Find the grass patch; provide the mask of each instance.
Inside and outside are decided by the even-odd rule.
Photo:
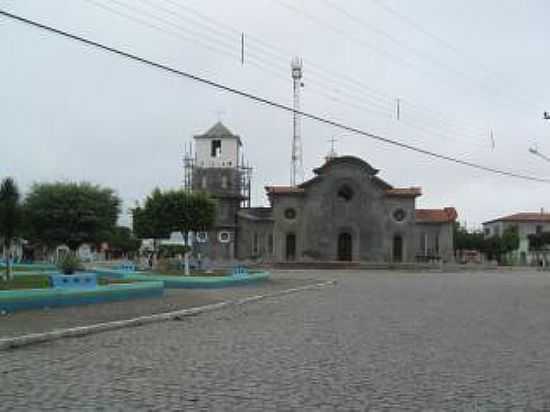
[[[215,270],[211,272],[203,272],[191,271],[189,277],[224,277],[232,275],[231,271],[223,270]],[[149,272],[143,272],[142,274],[146,275],[163,276],[180,276],[185,277],[185,270],[174,270],[164,270]],[[255,270],[253,271],[249,271],[248,274],[254,274],[260,272]]]
[[[229,276],[231,273],[221,270],[215,270],[209,273],[205,272],[201,272],[191,271],[189,276],[206,277],[214,277]],[[164,276],[186,276],[184,270],[180,270],[168,269],[170,270],[165,270],[143,273],[147,275]]]
[[[126,279],[111,279],[104,277],[98,277],[97,280],[97,284],[100,286],[105,286],[113,284],[125,284],[132,283],[136,282],[134,280]]]
[[[29,276],[21,275],[7,281],[0,280],[0,290],[28,289],[41,289],[50,287],[48,275],[31,275]]]

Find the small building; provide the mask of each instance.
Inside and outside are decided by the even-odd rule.
[[[218,204],[216,222],[211,231],[197,235],[199,253],[215,261],[247,260],[251,259],[276,262],[287,261],[360,261],[385,262],[452,261],[454,256],[453,243],[453,225],[457,217],[457,211],[451,207],[439,209],[416,209],[416,199],[423,193],[419,187],[396,188],[378,176],[379,171],[363,160],[353,156],[328,157],[325,163],[314,170],[314,178],[296,186],[265,186],[271,207],[247,207],[243,190],[247,184],[240,160],[242,140],[219,122],[204,134],[195,136],[195,155],[190,188],[194,191],[205,191],[215,198]]]
[[[483,222],[484,237],[501,236],[507,228],[512,227],[517,228],[519,237],[519,248],[515,251],[511,252],[508,256],[512,263],[523,265],[539,265],[541,258],[548,262],[548,253],[543,253],[531,250],[529,242],[529,235],[545,232],[550,232],[550,213],[546,213],[542,210],[539,212],[523,212],[501,217]]]

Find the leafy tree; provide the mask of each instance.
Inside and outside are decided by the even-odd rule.
[[[184,190],[168,190],[163,192],[157,188],[146,199],[142,208],[139,204],[133,211],[133,218],[134,230],[138,237],[158,239],[169,237],[171,232],[181,232],[187,242],[190,232],[207,230],[214,224],[216,211],[216,203],[208,195],[198,192],[191,193]],[[186,272],[188,272],[188,253],[186,253]]]
[[[137,251],[141,245],[141,241],[134,236],[130,228],[122,226],[118,226],[114,228],[114,229],[108,241],[109,246],[112,250],[116,250],[122,252],[125,256],[129,253]]]
[[[0,185],[0,235],[3,239],[3,246],[6,253],[7,260],[6,269],[6,277],[8,281],[11,277],[11,249],[12,243],[20,232],[22,227],[22,209],[20,201],[20,195],[19,190],[13,178],[9,177],[3,180]]]
[[[454,228],[454,246],[455,250],[476,250],[485,254],[489,260],[495,259],[502,263],[506,254],[519,248],[519,236],[517,227],[513,226],[507,227],[501,236],[496,235],[486,238],[482,231],[469,231],[456,221]]]
[[[547,248],[550,244],[550,232],[541,232],[537,233],[528,235],[529,243],[529,249],[533,251],[541,251]]]
[[[208,195],[199,192],[191,193],[181,190],[170,190],[163,192],[156,188],[146,199],[143,206],[137,206],[132,210],[134,231],[138,237],[158,239],[169,237],[170,233],[177,231],[181,232],[187,241],[189,232],[207,230],[214,224],[216,209],[216,204]]]
[[[495,235],[485,239],[484,251],[489,259],[496,259],[500,263],[504,263],[504,261],[506,254],[519,248],[519,237],[518,228],[515,226],[509,226],[503,232],[502,236]]]
[[[454,227],[454,250],[472,250],[483,251],[485,241],[484,237],[483,232],[478,230],[474,231],[469,231],[463,226],[458,223],[460,222],[455,222]]]
[[[30,229],[37,240],[50,247],[65,244],[74,252],[82,243],[91,243],[98,244],[109,239],[114,228],[119,214],[121,201],[112,189],[86,183],[68,183],[59,182],[37,184],[33,186],[25,202],[25,215],[29,222]]]

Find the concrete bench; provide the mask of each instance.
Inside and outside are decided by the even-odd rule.
[[[236,278],[243,278],[248,277],[249,273],[247,268],[241,266],[238,266],[234,267],[232,272],[232,276]]]
[[[97,287],[97,275],[93,273],[81,273],[83,274],[63,275],[50,275],[49,277],[51,286],[54,288],[76,288],[78,289],[93,288]]]
[[[136,265],[131,262],[126,262],[119,265],[118,270],[120,270],[130,272],[135,272],[136,270]]]

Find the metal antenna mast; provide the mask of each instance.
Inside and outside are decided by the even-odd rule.
[[[300,88],[303,87],[302,78],[302,60],[296,56],[291,62],[291,71],[293,82],[293,107],[294,111],[293,116],[293,135],[292,142],[291,165],[290,182],[291,186],[296,186],[298,182],[303,179],[303,161],[301,135],[301,116],[298,112],[300,109]]]

